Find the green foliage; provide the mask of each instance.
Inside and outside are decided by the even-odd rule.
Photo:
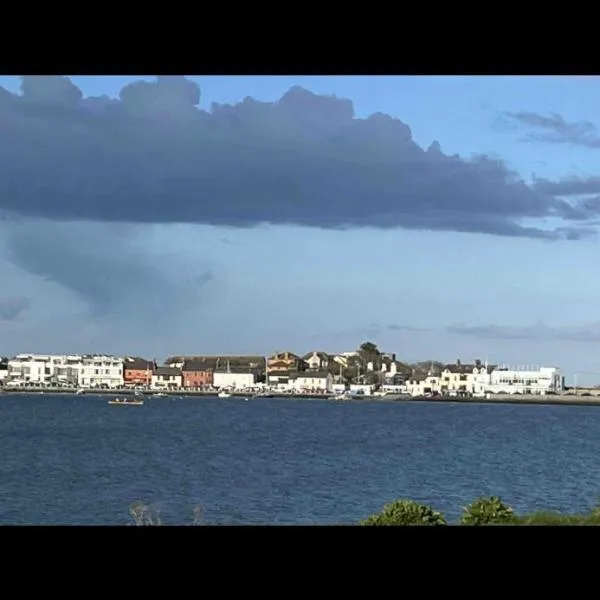
[[[446,520],[442,514],[425,505],[409,500],[398,500],[384,506],[383,510],[379,513],[371,516],[361,522],[362,525],[371,526],[397,526],[420,525],[446,525]]]
[[[572,515],[563,514],[550,511],[539,511],[526,516],[517,517],[517,524],[521,525],[564,526],[582,525],[599,524],[597,523],[593,523],[593,517],[590,515],[580,515],[576,514]]]
[[[476,500],[465,508],[459,523],[466,525],[498,525],[515,524],[517,519],[512,508],[503,503],[498,497],[489,497]]]

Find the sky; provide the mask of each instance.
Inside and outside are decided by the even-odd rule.
[[[161,359],[174,354],[193,354],[349,351],[368,339],[404,361],[478,359],[513,367],[557,366],[580,385],[600,383],[600,280],[596,275],[600,213],[600,77],[370,76],[134,76],[0,77],[0,354],[103,352]]]

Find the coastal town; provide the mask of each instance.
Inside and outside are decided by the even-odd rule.
[[[477,359],[469,362],[458,360],[452,363],[443,363],[435,360],[410,363],[399,361],[395,353],[381,352],[373,342],[364,342],[357,350],[338,353],[331,353],[315,350],[302,355],[289,351],[276,351],[271,356],[231,355],[170,356],[160,365],[156,360],[133,356],[120,357],[96,354],[76,355],[23,354],[0,359],[0,386],[5,390],[55,389],[80,392],[110,390],[152,391],[159,393],[191,392],[204,393],[256,393],[325,395],[346,393],[355,395],[396,394],[412,397],[451,396],[488,397],[492,395],[538,395],[561,394],[565,389],[564,379],[558,367],[508,367]]]

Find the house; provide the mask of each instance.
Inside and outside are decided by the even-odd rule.
[[[48,364],[52,357],[48,355],[20,354],[8,360],[8,370],[7,383],[17,386],[22,385],[32,385],[41,386],[45,385],[50,381],[51,375],[51,370]]]
[[[182,368],[186,361],[211,362],[215,362],[218,368],[224,366],[228,363],[233,367],[244,367],[264,371],[265,365],[265,356],[247,355],[181,355],[168,357],[165,361],[165,366],[169,366],[178,368]]]
[[[494,393],[505,394],[536,394],[561,393],[564,388],[564,378],[562,377],[559,369],[555,367],[542,367],[535,369],[531,367],[512,369],[504,367],[495,367],[490,374],[490,382],[487,391]]]
[[[284,371],[301,371],[305,370],[306,365],[301,357],[291,352],[287,351],[283,352],[277,352],[267,359],[267,374]]]
[[[123,374],[124,384],[127,386],[150,386],[153,372],[157,366],[155,361],[151,361],[138,357],[132,357],[126,356],[123,360]]]
[[[109,355],[97,355],[84,355],[81,360],[81,364],[79,372],[79,385],[83,388],[109,388],[114,389],[122,387],[124,383],[123,374],[124,367],[123,359]]]
[[[6,376],[7,384],[18,386],[23,385],[46,386],[65,386],[74,387],[78,385],[82,364],[82,357],[78,355],[19,354],[8,361],[8,372]]]
[[[288,390],[294,386],[296,376],[298,372],[292,371],[276,371],[276,372],[268,374],[267,379],[267,384],[269,388],[279,390]]]
[[[448,364],[443,367],[440,376],[440,388],[442,393],[452,395],[483,395],[489,389],[490,383],[490,375],[495,366],[490,366],[478,360],[471,364],[464,364],[458,359],[455,364]]]
[[[212,377],[217,366],[217,360],[211,360],[199,361],[193,360],[186,360],[181,367],[182,381],[183,388],[197,389],[212,386],[214,382]]]
[[[5,381],[8,376],[8,358],[0,357],[0,386]]]
[[[151,387],[154,389],[178,389],[182,387],[182,375],[179,369],[172,367],[161,366],[156,368],[153,373],[151,379]]]
[[[228,367],[215,369],[213,376],[213,386],[219,389],[232,389],[241,390],[255,387],[258,378],[256,370],[249,367],[233,367],[229,364]]]
[[[314,351],[306,354],[301,358],[307,365],[308,369],[313,370],[325,370],[329,365],[331,358],[327,353],[319,351]]]
[[[290,386],[299,391],[316,392],[328,392],[332,391],[333,377],[328,371],[306,371],[297,373],[292,378]]]
[[[405,382],[407,393],[413,396],[423,396],[429,394],[440,392],[440,377],[434,373],[426,374],[414,373],[409,376]]]

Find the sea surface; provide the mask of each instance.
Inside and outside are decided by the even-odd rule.
[[[498,495],[520,512],[543,508],[572,511],[589,509],[600,500],[600,407],[579,406],[536,406],[411,402],[304,400],[282,399],[148,398],[143,406],[108,406],[106,396],[21,395],[0,395],[0,524],[132,524],[129,506],[142,501],[160,513],[165,524],[192,524],[195,506],[201,505],[205,524],[353,524],[395,499],[409,498],[429,504],[455,520],[464,505],[482,495]]]

